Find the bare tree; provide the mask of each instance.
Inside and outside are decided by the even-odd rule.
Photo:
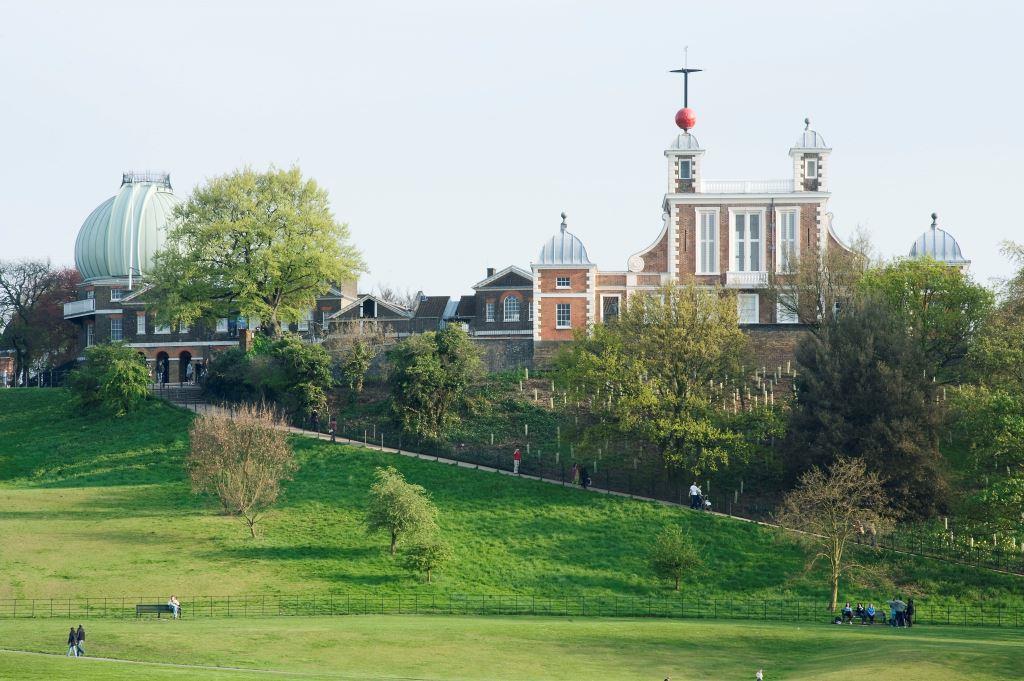
[[[798,255],[789,255],[787,271],[770,273],[766,294],[770,304],[797,318],[800,323],[812,325],[835,314],[838,309],[850,301],[858,283],[867,270],[879,261],[869,237],[859,226],[847,249],[828,248],[822,256],[818,248],[811,248]]]
[[[252,536],[256,537],[254,526],[263,513],[275,503],[281,492],[281,483],[291,477],[298,466],[287,440],[287,431],[281,418],[266,407],[242,406],[232,413],[216,411],[196,417],[190,432],[191,448],[186,463],[194,493],[208,492],[216,495],[226,510],[241,517],[247,525]]]
[[[855,542],[857,536],[865,532],[877,535],[892,528],[895,518],[888,506],[881,479],[876,473],[868,471],[863,459],[839,458],[828,470],[815,467],[802,476],[797,487],[786,496],[777,514],[777,522],[784,528],[797,531],[794,536],[812,552],[808,570],[821,559],[829,566],[831,591],[830,610],[834,611],[837,605],[839,581],[844,576],[861,573],[867,576],[877,574],[877,565],[858,562],[851,554],[850,544]]]
[[[399,305],[410,310],[415,307],[419,294],[411,292],[409,288],[401,289],[388,283],[379,283],[376,288],[376,295],[382,300]]]
[[[32,366],[52,366],[72,356],[77,335],[75,327],[63,319],[63,304],[75,298],[80,277],[76,270],[68,268],[54,269],[47,260],[22,260],[18,261],[0,261],[0,329],[4,342],[15,350],[16,372],[26,382]]]

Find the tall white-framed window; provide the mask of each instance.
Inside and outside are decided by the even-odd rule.
[[[759,298],[758,294],[741,294],[737,294],[738,315],[740,324],[754,324],[758,323],[759,317]]]
[[[146,312],[138,312],[136,316],[136,335],[146,335]]]
[[[570,288],[571,284],[570,277],[566,276],[560,276],[556,278],[556,288]]]
[[[764,263],[764,209],[752,211],[730,210],[732,227],[730,237],[730,249],[731,253],[730,264],[733,272],[760,272],[765,270]]]
[[[326,331],[329,326],[329,317],[331,316],[331,312],[325,310],[321,312],[321,328]]]
[[[86,346],[91,347],[94,343],[94,323],[88,323],[85,325],[86,329]]]
[[[494,302],[487,302],[485,308],[485,322],[495,322],[495,311],[496,307]]]
[[[620,311],[620,295],[601,295],[602,321],[606,322],[618,319]]]
[[[532,322],[534,319],[534,307],[532,301],[531,301],[526,304],[527,310],[527,321]]]
[[[791,209],[777,209],[776,214],[777,233],[776,238],[776,271],[785,273],[793,270],[794,260],[799,254],[799,208]]]
[[[790,294],[780,294],[776,307],[776,322],[780,324],[794,324],[799,323],[799,316],[797,312],[797,296],[794,292]]]
[[[805,179],[818,179],[818,158],[805,158]]]
[[[123,299],[125,293],[124,289],[118,288],[110,288],[110,301],[118,301]]]
[[[678,162],[678,175],[680,180],[692,180],[692,159],[686,158],[681,158]]]
[[[569,303],[556,303],[556,328],[561,329],[566,329],[571,328],[571,307]]]
[[[110,340],[114,342],[123,340],[123,319],[111,317],[110,320]]]
[[[697,225],[697,274],[719,274],[718,228],[719,222],[719,214],[718,209],[696,209]]]
[[[520,301],[516,296],[510,295],[505,299],[503,304],[504,312],[503,318],[505,322],[516,322],[520,321]]]

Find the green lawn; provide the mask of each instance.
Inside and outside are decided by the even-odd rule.
[[[501,681],[601,679],[704,680],[752,679],[757,667],[764,667],[768,681],[788,680],[892,679],[902,681],[971,681],[1017,679],[1024,668],[1024,639],[1014,632],[987,629],[923,628],[904,630],[874,627],[651,620],[573,620],[554,618],[365,617],[279,618],[215,621],[86,621],[89,655],[150,662],[245,668],[250,671],[187,669],[0,653],[0,678],[37,679],[70,678],[82,679],[175,678],[214,679],[276,678],[253,670],[279,670],[297,678],[494,680]],[[0,625],[2,648],[62,653],[66,632],[63,621],[2,621]]]
[[[669,523],[681,524],[699,546],[706,565],[683,581],[687,594],[823,599],[827,589],[820,571],[805,575],[802,551],[756,525],[656,504],[603,496],[557,486],[299,438],[294,440],[302,465],[280,505],[258,526],[261,536],[253,541],[240,521],[220,515],[214,503],[191,495],[182,470],[190,415],[156,401],[141,412],[115,421],[76,414],[67,394],[59,390],[0,390],[0,597],[117,597],[178,595],[184,597],[276,593],[337,594],[374,591],[429,594],[456,592],[594,596],[668,594],[667,587],[654,579],[646,563],[647,547],[658,530]],[[386,554],[386,537],[366,535],[360,521],[374,467],[393,464],[411,480],[427,487],[441,511],[441,527],[454,548],[455,560],[429,586]],[[866,587],[844,585],[844,598],[876,600],[895,587],[923,598],[955,597],[1022,603],[1023,580],[943,563],[882,556],[891,563],[893,583],[869,592]]]

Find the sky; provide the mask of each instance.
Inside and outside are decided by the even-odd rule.
[[[1024,21],[1024,2],[620,2],[537,1],[393,2],[32,2],[0,0],[0,258],[45,257],[72,265],[75,236],[86,215],[118,190],[123,170],[167,170],[178,195],[238,167],[298,166],[328,190],[336,218],[347,223],[370,268],[358,287],[365,292],[380,284],[436,295],[466,295],[489,267],[529,266],[567,211],[569,225],[601,269],[624,270],[628,256],[651,244],[660,230],[666,165],[663,153],[678,132],[672,119],[682,100],[678,69],[688,46],[689,66],[705,69],[691,78],[690,104],[697,114],[696,134],[705,149],[705,179],[788,178],[792,172],[788,152],[808,117],[832,148],[830,208],[841,236],[863,227],[884,256],[902,255],[929,225],[931,212],[958,239],[977,279],[985,284],[1014,270],[998,249],[1002,239],[1023,240],[1017,198],[1024,183],[1020,27]]]

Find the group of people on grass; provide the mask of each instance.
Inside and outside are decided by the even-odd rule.
[[[581,486],[585,489],[589,488],[592,481],[588,470],[585,466],[581,466],[574,462],[570,472],[570,477],[572,484]]]
[[[84,655],[84,645],[86,634],[83,626],[79,625],[77,630],[72,626],[69,631],[67,644],[68,648],[67,656],[79,657]]]
[[[835,620],[837,624],[853,624],[854,619],[859,619],[862,625],[875,624],[877,616],[882,621],[893,627],[911,627],[915,611],[914,598],[909,598],[905,603],[899,596],[894,596],[892,600],[888,601],[889,609],[889,616],[883,611],[876,611],[873,603],[869,603],[866,608],[862,603],[857,603],[855,608],[847,601],[841,611],[841,616]]]
[[[704,494],[695,480],[689,488],[690,504],[690,508],[696,510],[710,510],[711,502],[705,498]]]

